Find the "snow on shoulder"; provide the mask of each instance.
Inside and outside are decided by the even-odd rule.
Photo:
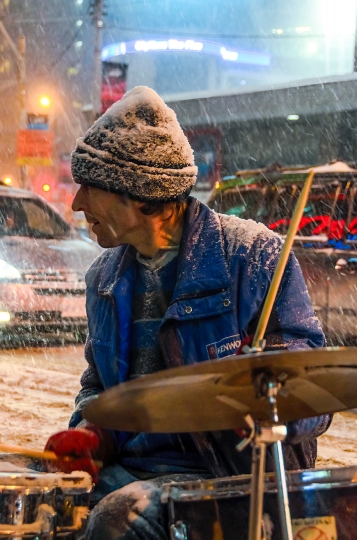
[[[266,251],[268,259],[277,255],[281,248],[283,242],[278,234],[270,230],[263,224],[250,219],[246,220],[235,216],[229,216],[222,214],[217,214],[222,226],[223,233],[227,241],[229,255],[234,254],[241,246],[245,247],[247,251],[251,250],[256,244],[261,251],[263,247]]]

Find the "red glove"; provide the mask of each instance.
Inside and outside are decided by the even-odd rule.
[[[100,447],[100,440],[98,434],[91,430],[83,429],[69,429],[52,435],[46,443],[45,450],[52,451],[59,456],[68,456],[74,458],[70,460],[61,459],[55,460],[44,460],[44,465],[48,472],[55,472],[59,471],[67,473],[74,471],[86,471],[93,477],[93,481],[96,482],[100,466],[93,460],[100,459],[98,455]]]

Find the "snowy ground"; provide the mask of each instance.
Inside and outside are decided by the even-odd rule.
[[[0,407],[1,442],[9,444],[17,444],[42,449],[45,443],[50,435],[67,427],[69,418],[73,409],[73,401],[80,387],[79,380],[85,366],[85,361],[83,355],[83,346],[70,346],[59,348],[41,348],[22,350],[0,351]]]
[[[79,388],[79,378],[86,364],[83,357],[83,346],[69,346],[47,349],[41,348],[9,351],[0,351],[0,416],[1,433],[0,442],[42,449],[50,435],[67,427],[68,420],[72,412],[74,398]],[[317,466],[340,466],[357,464],[357,411],[336,414],[330,428],[326,434],[319,438],[318,459]]]

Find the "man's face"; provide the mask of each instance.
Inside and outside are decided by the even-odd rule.
[[[135,242],[140,234],[142,222],[142,215],[138,209],[142,204],[112,193],[97,188],[81,185],[73,201],[72,208],[75,211],[83,211],[87,220],[92,226],[92,230],[96,234],[99,245],[104,248],[115,247],[126,243],[135,245]]]

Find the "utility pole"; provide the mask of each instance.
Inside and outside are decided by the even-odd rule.
[[[14,54],[17,60],[18,68],[18,101],[19,105],[18,128],[21,129],[26,129],[27,122],[26,111],[26,65],[25,61],[26,47],[26,41],[24,35],[20,36],[18,46],[18,48],[7,31],[3,23],[0,20],[0,32]],[[23,188],[28,188],[27,182],[28,182],[26,171],[26,166],[20,166],[20,186]]]
[[[18,63],[19,76],[19,94],[20,116],[20,128],[25,129],[27,124],[26,109],[26,66],[25,61],[26,45],[26,41],[24,36],[20,36],[19,41],[19,53],[20,55]]]
[[[93,0],[91,7],[91,14],[93,19],[95,31],[94,44],[94,76],[92,92],[93,114],[93,122],[101,115],[101,98],[102,76],[102,63],[101,59],[102,43],[102,35],[104,10],[104,0]]]
[[[19,92],[19,107],[20,111],[19,126],[21,130],[26,129],[27,125],[26,100],[26,65],[25,61],[26,47],[26,41],[23,35],[19,39],[19,49],[18,70]],[[28,180],[27,169],[27,165],[20,165],[20,186],[25,189],[29,189]]]

